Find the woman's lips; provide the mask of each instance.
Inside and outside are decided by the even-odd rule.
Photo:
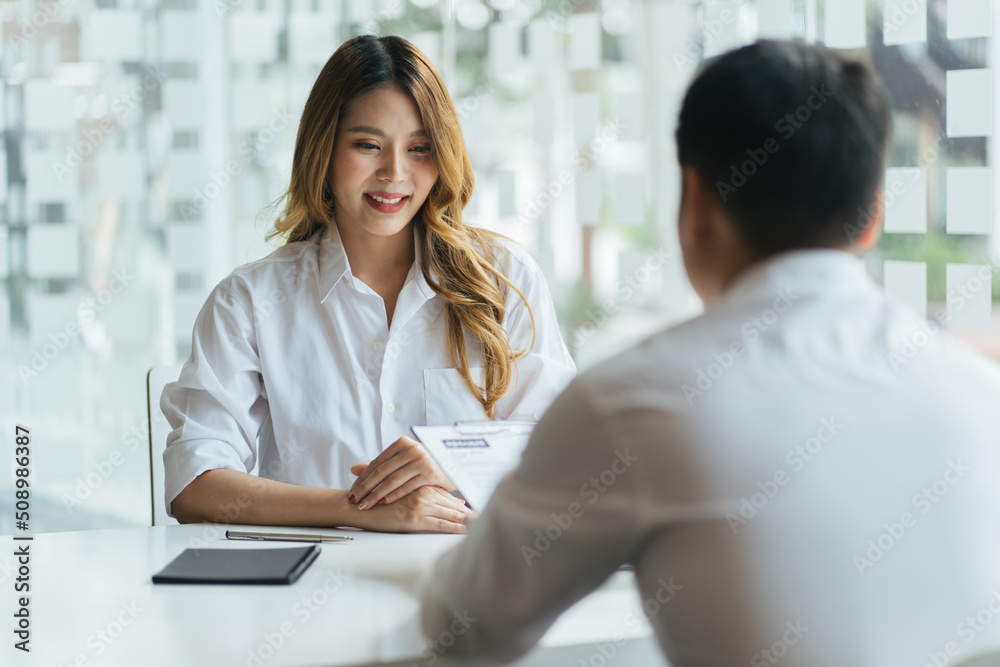
[[[370,206],[377,211],[389,214],[398,212],[404,207],[410,197],[399,193],[375,192],[370,193],[364,193],[364,200]]]

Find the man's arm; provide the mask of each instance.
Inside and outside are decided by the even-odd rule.
[[[421,588],[423,631],[434,639],[447,629],[456,640],[449,653],[512,661],[529,650],[563,611],[599,586],[620,564],[630,561],[640,538],[637,493],[640,485],[637,454],[612,442],[601,416],[585,398],[581,383],[576,382],[559,398],[537,426],[518,469],[503,481],[480,518],[470,528],[467,539],[443,556]]]

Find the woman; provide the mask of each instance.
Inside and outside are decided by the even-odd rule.
[[[405,435],[415,423],[450,423],[462,419],[536,419],[576,371],[560,336],[550,296],[536,264],[524,251],[500,236],[465,224],[461,214],[473,191],[473,175],[454,106],[438,73],[422,53],[400,37],[359,36],[343,44],[323,67],[306,103],[297,135],[290,186],[274,234],[286,235],[288,243],[261,261],[238,268],[216,287],[195,322],[192,353],[177,382],[166,387],[160,403],[173,428],[164,454],[167,507],[181,522],[226,519],[234,523],[356,527],[388,531],[431,530],[463,533],[467,507],[450,493],[454,485],[420,445]],[[259,457],[260,476],[248,474]]]

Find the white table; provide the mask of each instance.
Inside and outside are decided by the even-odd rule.
[[[0,663],[6,665],[161,667],[239,667],[378,665],[410,666],[471,664],[432,652],[419,632],[414,585],[424,568],[461,537],[441,535],[394,535],[353,531],[325,531],[352,534],[354,542],[322,544],[322,553],[297,583],[290,586],[153,585],[150,577],[187,547],[246,548],[302,546],[294,543],[237,542],[223,539],[225,525],[192,525],[40,534],[31,543],[0,537],[0,613],[4,619]],[[647,624],[637,628],[631,613],[640,607],[630,572],[618,572],[600,589],[565,613],[544,638],[541,645],[516,665],[665,665]],[[31,544],[31,654],[15,650],[10,621],[16,604],[14,550],[20,544]]]

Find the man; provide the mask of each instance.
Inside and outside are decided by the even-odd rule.
[[[562,611],[593,590],[622,564],[633,564],[641,601],[657,600],[649,620],[672,666],[773,665],[823,667],[957,664],[987,648],[1000,646],[1000,536],[995,519],[1000,497],[1000,368],[885,298],[855,254],[875,245],[891,117],[887,101],[871,69],[818,46],[766,40],[720,57],[706,66],[685,95],[676,136],[683,180],[678,233],[688,276],[707,306],[704,315],[667,330],[580,376],[552,406],[534,432],[519,468],[505,479],[463,543],[444,556],[422,591],[424,632],[436,638],[457,612],[476,619],[448,652],[512,660],[530,649]]]

